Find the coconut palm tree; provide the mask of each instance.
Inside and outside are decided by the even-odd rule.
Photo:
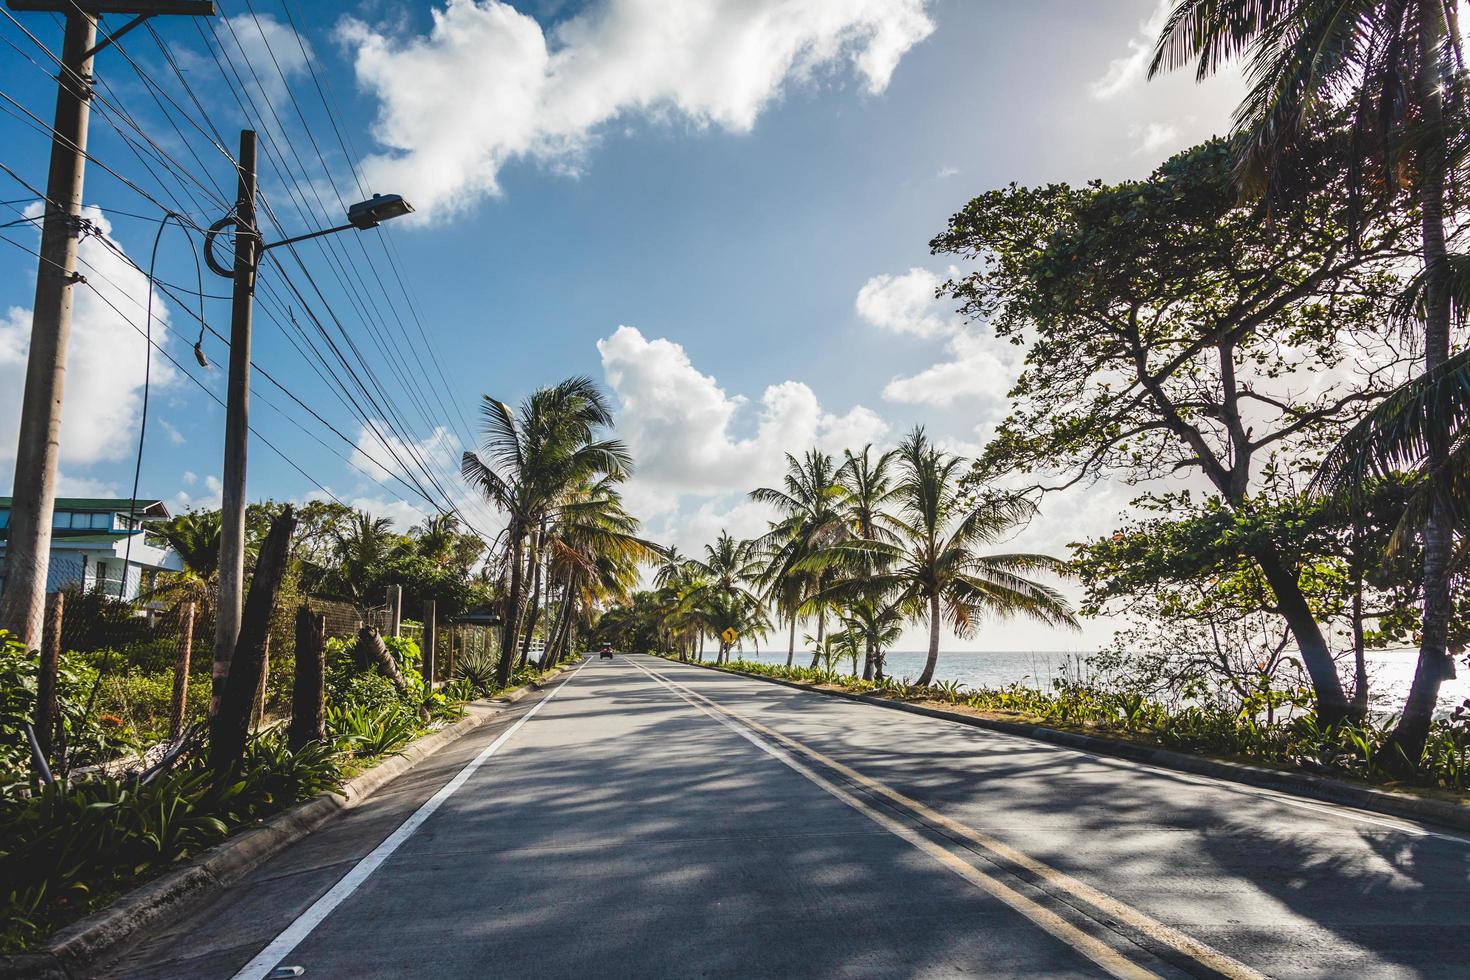
[[[938,450],[929,441],[922,427],[916,427],[896,450],[898,481],[894,500],[897,512],[890,517],[898,541],[849,539],[812,554],[800,566],[830,575],[835,581],[816,599],[850,606],[878,596],[911,618],[927,618],[930,634],[926,665],[917,683],[925,686],[932,681],[939,653],[942,622],[963,638],[973,635],[983,614],[1024,615],[1050,625],[1077,627],[1077,621],[1068,601],[1055,589],[1025,577],[1028,572],[1064,573],[1066,564],[1050,556],[1024,553],[986,554],[977,549],[1007,535],[1034,512],[1034,506],[1016,497],[1001,497],[972,504],[959,486],[958,473],[968,461]]]
[[[897,602],[887,602],[872,593],[861,596],[848,604],[841,617],[846,633],[860,643],[865,652],[866,660],[863,676],[865,680],[883,680],[884,651],[901,639],[905,615]]]
[[[531,578],[532,612],[539,610],[543,539],[554,510],[570,494],[603,476],[625,475],[631,471],[631,456],[621,441],[600,438],[599,432],[612,424],[612,412],[601,389],[590,379],[578,376],[534,392],[515,409],[486,395],[481,406],[483,433],[481,453],[465,452],[460,469],[465,480],[508,517],[503,543],[509,570],[497,681],[501,685],[508,683],[527,598],[526,581]]]
[[[361,609],[368,606],[383,566],[389,561],[404,554],[409,547],[404,537],[393,531],[392,521],[386,518],[374,518],[363,512],[356,512],[345,524],[332,533],[330,549],[333,563],[327,570],[322,583],[323,591],[337,595]]]
[[[787,453],[787,470],[780,488],[760,487],[750,493],[751,499],[775,508],[780,517],[757,543],[765,558],[765,568],[760,578],[766,594],[789,621],[791,632],[788,665],[794,654],[796,620],[801,616],[816,614],[818,621],[812,664],[815,668],[820,656],[829,604],[821,598],[826,582],[826,570],[804,568],[804,559],[851,536],[842,510],[846,492],[838,478],[838,470],[831,455],[812,448],[799,460]]]
[[[897,540],[887,509],[892,505],[897,492],[892,476],[894,451],[883,453],[874,458],[870,443],[856,454],[847,449],[844,460],[837,477],[846,494],[842,508],[853,537],[863,540]],[[864,638],[866,646],[862,676],[866,681],[873,678],[875,657],[874,636],[869,632]],[[876,555],[862,558],[859,574],[866,574],[878,568]]]
[[[1465,136],[1467,89],[1457,1],[1437,0],[1179,0],[1161,32],[1150,74],[1194,64],[1201,79],[1237,57],[1248,57],[1249,93],[1236,111],[1236,129],[1242,136],[1241,172],[1247,183],[1270,192],[1292,180],[1292,155],[1317,117],[1342,107],[1351,112],[1351,193],[1361,215],[1372,196],[1404,194],[1420,217],[1423,269],[1414,289],[1423,322],[1425,371],[1432,373],[1449,359],[1452,311],[1465,292],[1465,263],[1450,256],[1445,227],[1449,180]],[[1431,486],[1421,525],[1423,604],[1422,638],[1414,682],[1392,739],[1410,767],[1418,765],[1442,680],[1454,673],[1447,647],[1451,611],[1450,580],[1454,542],[1449,460],[1452,438],[1445,422],[1430,418],[1422,430],[1422,452]],[[1384,431],[1380,459],[1393,458],[1393,428]],[[1324,713],[1328,721],[1346,711],[1346,701]]]

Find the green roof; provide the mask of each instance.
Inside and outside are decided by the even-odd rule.
[[[82,498],[56,497],[54,504],[54,510],[90,512],[125,513],[132,511],[147,516],[170,517],[162,499],[140,499],[135,501],[127,498]],[[11,508],[13,497],[0,497],[0,508]],[[150,515],[149,511],[158,511]]]

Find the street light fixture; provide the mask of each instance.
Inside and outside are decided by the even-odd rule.
[[[286,245],[293,244],[350,229],[366,230],[377,227],[383,222],[412,213],[416,210],[399,194],[374,194],[372,198],[351,205],[347,211],[347,223],[261,245],[256,252],[256,260],[267,251]],[[213,257],[213,240],[219,232],[236,223],[234,216],[227,216],[210,227],[206,233],[205,254],[206,262],[215,273],[225,278],[234,278],[234,271],[232,267],[221,264]]]

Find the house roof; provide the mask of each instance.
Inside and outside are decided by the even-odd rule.
[[[127,498],[82,498],[56,497],[54,504],[56,510],[91,512],[119,513],[134,512],[141,516],[167,519],[171,516],[162,500],[140,498],[135,501]],[[0,508],[11,508],[13,497],[0,497]]]

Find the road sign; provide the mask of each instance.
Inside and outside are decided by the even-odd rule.
[[[727,645],[732,644],[737,640],[739,634],[737,632],[734,628],[727,628],[722,632],[721,636]]]

